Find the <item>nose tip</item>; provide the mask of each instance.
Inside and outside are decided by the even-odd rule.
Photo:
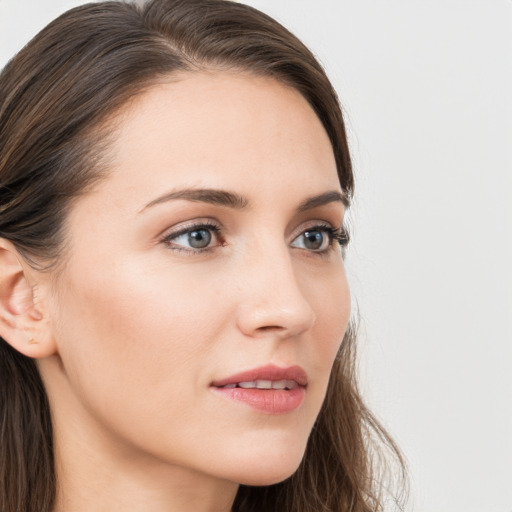
[[[294,274],[293,269],[283,266],[275,272],[268,268],[259,278],[253,281],[253,286],[248,286],[245,295],[245,300],[240,302],[238,310],[238,327],[246,335],[252,337],[259,337],[270,335],[285,338],[295,337],[308,330],[314,325],[316,318],[315,313],[306,295],[302,290]]]
[[[258,337],[270,334],[282,338],[288,338],[295,337],[309,330],[314,324],[315,316],[311,309],[301,312],[297,310],[287,309],[278,309],[272,306],[270,302],[265,305],[262,304],[252,308],[251,311],[246,311],[239,315],[239,320],[238,324],[241,331],[245,334],[252,337]]]

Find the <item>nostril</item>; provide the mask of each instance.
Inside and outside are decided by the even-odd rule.
[[[280,331],[284,330],[284,327],[276,325],[274,326],[263,326],[258,328],[258,331],[264,332],[271,331]]]

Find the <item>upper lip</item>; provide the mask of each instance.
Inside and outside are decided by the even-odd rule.
[[[261,367],[248,370],[213,382],[212,386],[217,387],[221,387],[232,384],[236,384],[242,382],[251,382],[259,380],[268,380],[272,381],[291,380],[296,382],[301,386],[306,386],[308,382],[308,376],[304,369],[297,365],[283,368],[271,364]]]

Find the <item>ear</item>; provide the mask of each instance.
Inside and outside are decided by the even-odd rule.
[[[44,314],[44,301],[35,295],[40,284],[38,277],[42,278],[42,273],[35,270],[28,265],[12,243],[0,237],[0,336],[15,349],[26,356],[33,358],[40,358],[47,357],[55,353],[56,349],[49,323]]]

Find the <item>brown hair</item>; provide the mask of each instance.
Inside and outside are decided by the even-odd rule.
[[[331,141],[337,165],[339,180],[348,204],[353,192],[353,176],[340,106],[335,91],[312,53],[293,35],[269,16],[247,6],[224,0],[151,0],[142,7],[122,1],[99,2],[72,9],[51,23],[11,60],[0,75],[0,237],[10,240],[31,264],[44,268],[59,262],[65,245],[64,221],[73,199],[85,191],[109,170],[102,160],[108,145],[104,127],[122,106],[163,77],[183,71],[218,68],[239,70],[274,78],[298,90],[315,110]],[[352,326],[347,332],[334,365],[325,402],[311,434],[304,459],[296,473],[284,482],[266,487],[240,487],[233,510],[240,512],[369,512],[383,509],[380,474],[374,474],[376,446],[387,447],[403,470],[403,462],[395,445],[364,405],[356,387],[355,364],[355,331]],[[34,361],[18,353],[0,338],[0,511],[5,512],[35,511],[50,512],[54,504],[56,483],[53,459],[51,417],[47,398]]]

